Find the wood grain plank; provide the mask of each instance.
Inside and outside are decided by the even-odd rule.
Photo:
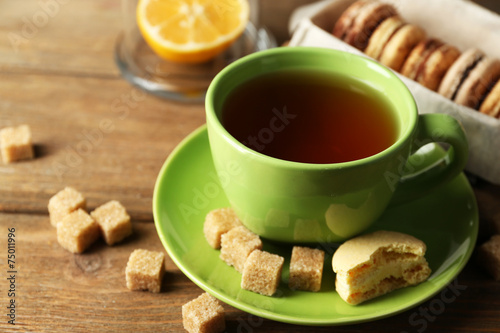
[[[151,199],[156,176],[167,155],[190,132],[205,122],[203,105],[179,104],[150,96],[132,87],[120,77],[113,60],[114,43],[121,30],[121,0],[1,0],[0,5],[0,48],[0,128],[23,123],[31,124],[37,157],[33,160],[9,165],[0,164],[0,308],[4,309],[9,299],[4,291],[8,289],[6,253],[7,228],[16,227],[17,281],[17,326],[8,325],[3,310],[0,332],[132,332],[137,330],[182,332],[181,305],[201,294],[202,290],[187,278],[167,256],[166,273],[161,294],[126,290],[124,272],[129,255],[136,247],[164,251],[152,222]],[[479,267],[473,258],[452,284],[426,302],[398,315],[373,322],[337,327],[309,327],[276,322],[245,313],[227,305],[227,332],[486,332],[498,332],[500,325],[500,286]],[[49,197],[67,185],[75,186],[87,197],[90,210],[110,199],[120,200],[132,216],[135,235],[111,248],[99,240],[84,254],[74,255],[61,248],[57,242],[54,228],[50,225],[46,208]],[[500,229],[500,187],[478,181],[475,186],[481,217],[481,242]],[[310,0],[276,1],[262,0],[263,20],[281,38],[286,38],[286,18],[278,13],[290,13],[290,6]],[[476,2],[497,6],[498,2],[485,0]],[[15,35],[21,38],[16,45]]]
[[[55,229],[49,224],[48,217],[19,214],[0,214],[0,248],[6,250],[7,228],[15,227],[16,251],[16,326],[9,325],[5,320],[0,321],[0,332],[66,332],[111,331],[130,332],[144,329],[153,332],[183,332],[181,306],[203,292],[183,274],[167,255],[165,265],[167,273],[163,281],[161,293],[155,294],[147,292],[130,291],[126,288],[124,271],[129,254],[136,248],[164,251],[153,224],[133,221],[134,234],[123,242],[111,247],[100,240],[83,254],[72,254],[62,248],[57,242]],[[369,323],[336,327],[335,332],[388,332],[387,327],[391,327],[391,332],[416,332],[425,328],[425,332],[471,332],[484,328],[484,332],[492,332],[494,327],[498,327],[500,299],[491,297],[500,293],[500,285],[492,280],[472,261],[451,285],[422,305],[392,317]],[[227,332],[332,332],[332,327],[311,327],[275,322],[245,313],[226,304]],[[6,257],[0,255],[0,290],[7,290],[6,267]],[[3,291],[0,300],[3,308],[8,299]]]
[[[113,52],[116,39],[122,28],[121,0],[23,0],[21,6],[17,0],[3,0],[0,4],[0,33],[4,38],[0,38],[0,72],[18,72],[31,73],[35,72],[52,73],[77,73],[87,75],[104,75],[118,77],[118,72],[113,59]]]
[[[124,270],[130,253],[136,248],[163,251],[153,225],[149,223],[134,223],[134,236],[113,247],[107,246],[101,239],[84,254],[76,255],[64,250],[57,242],[55,230],[44,217],[2,214],[0,218],[1,230],[14,226],[16,230],[17,268],[17,290],[16,299],[19,305],[17,311],[18,325],[19,329],[39,332],[52,330],[81,332],[90,330],[117,331],[126,327],[130,323],[136,323],[137,327],[161,327],[177,329],[181,327],[179,305],[195,293],[199,292],[175,266],[167,256],[165,283],[162,293],[132,292],[126,288]],[[186,288],[194,289],[189,293],[183,293]],[[177,296],[173,299],[169,297],[172,293]],[[2,269],[6,262],[2,257]],[[5,323],[2,319],[1,325],[6,329]]]
[[[86,196],[90,207],[94,207],[112,199],[121,200],[133,217],[151,221],[151,198],[157,174],[169,153],[186,135],[205,122],[203,105],[187,105],[171,103],[146,94],[120,79],[110,79],[18,74],[8,74],[0,82],[0,128],[26,123],[32,128],[36,159],[7,165],[0,163],[0,211],[44,213],[50,197],[65,186],[74,186]]]

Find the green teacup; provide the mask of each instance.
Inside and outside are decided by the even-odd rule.
[[[468,154],[468,145],[461,125],[452,117],[442,114],[418,115],[417,107],[413,97],[405,85],[392,71],[367,58],[340,51],[318,48],[284,47],[256,53],[238,60],[225,68],[215,77],[208,90],[206,100],[206,118],[210,145],[215,167],[228,200],[246,227],[264,238],[277,241],[298,243],[313,242],[339,242],[357,235],[371,226],[390,204],[417,197],[457,176],[464,168]],[[281,72],[294,69],[315,72],[349,83],[354,79],[370,87],[370,94],[390,104],[397,129],[395,141],[382,151],[367,157],[340,163],[312,163],[291,161],[266,155],[243,144],[227,131],[222,122],[222,109],[234,90],[252,79],[262,75],[277,75]],[[443,142],[450,146],[442,162],[417,175],[409,175],[406,166],[408,158],[424,145],[431,142]]]

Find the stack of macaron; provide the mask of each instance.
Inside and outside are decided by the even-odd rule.
[[[358,0],[348,7],[337,20],[332,33],[336,37],[356,48],[388,67],[417,82],[431,90],[435,91],[457,103],[469,107],[496,118],[500,118],[500,59],[489,57],[479,50],[475,49],[467,50],[463,53],[456,47],[438,39],[428,35],[421,27],[407,22],[400,17],[396,9],[390,4],[374,0]]]

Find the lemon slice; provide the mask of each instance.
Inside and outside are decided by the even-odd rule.
[[[249,20],[249,7],[248,0],[139,0],[137,8],[137,21],[139,29],[146,42],[157,55],[167,60],[184,63],[200,63],[210,60],[225,50],[242,34]]]

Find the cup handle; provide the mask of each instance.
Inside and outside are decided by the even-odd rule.
[[[401,178],[390,203],[392,205],[403,203],[421,196],[427,193],[431,190],[452,180],[462,172],[467,162],[468,156],[468,143],[462,126],[456,119],[446,114],[424,114],[419,116],[419,120],[417,128],[417,132],[413,140],[411,154],[414,154],[418,149],[427,144],[433,142],[440,142],[449,144],[449,148],[443,158],[439,160],[431,166],[419,172],[411,174],[404,174]]]

